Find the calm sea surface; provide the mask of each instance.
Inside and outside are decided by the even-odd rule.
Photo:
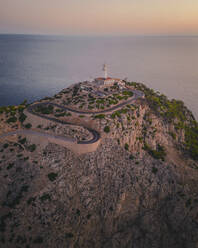
[[[108,64],[109,68],[109,75],[114,77],[127,78],[132,81],[143,82],[148,86],[165,94],[169,97],[183,100],[188,107],[192,110],[198,120],[198,37],[82,37],[33,36],[25,35],[0,35],[0,105],[7,105],[18,104],[26,98],[30,102],[45,96],[50,96],[71,84],[103,75],[101,69],[104,62]]]

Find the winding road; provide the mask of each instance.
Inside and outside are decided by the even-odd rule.
[[[26,110],[31,114],[47,120],[49,120],[55,123],[59,123],[65,125],[71,125],[80,126],[84,128],[89,131],[92,135],[92,139],[88,140],[75,141],[77,140],[75,139],[70,137],[60,136],[54,134],[50,134],[32,130],[27,130],[23,129],[10,132],[0,135],[0,138],[2,138],[18,134],[24,134],[35,135],[48,138],[52,138],[57,139],[63,141],[71,142],[79,144],[92,144],[96,142],[100,139],[100,133],[97,131],[91,128],[86,127],[84,124],[79,125],[64,121],[56,118],[43,115],[37,112],[35,112],[35,109],[40,106],[51,105],[57,107],[66,111],[68,111],[79,114],[87,114],[85,115],[99,114],[111,112],[133,102],[134,101],[139,98],[143,98],[144,97],[144,93],[140,91],[136,90],[131,90],[133,93],[133,97],[126,101],[119,104],[108,109],[103,110],[99,111],[86,111],[76,110],[69,107],[63,106],[60,105],[55,103],[49,102],[38,103],[28,106]]]

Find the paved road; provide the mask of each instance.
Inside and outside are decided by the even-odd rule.
[[[47,105],[49,104],[55,106],[62,107],[62,106],[49,102],[47,103],[41,103],[29,106],[27,109],[28,112],[32,114],[48,120],[65,125],[73,125],[77,126],[82,127],[89,131],[92,135],[93,136],[91,140],[79,141],[76,142],[79,144],[90,144],[94,143],[100,139],[100,135],[96,130],[89,128],[82,124],[81,125],[75,124],[65,121],[52,117],[46,116],[39,113],[37,113],[33,110],[37,107],[43,105]]]
[[[144,93],[140,91],[136,90],[132,90],[133,94],[134,94],[133,97],[126,101],[110,108],[105,110],[95,111],[91,112],[87,111],[75,110],[69,107],[62,106],[51,102],[38,103],[27,107],[27,111],[32,114],[51,121],[65,125],[74,125],[73,123],[68,122],[51,117],[46,116],[41,114],[34,111],[36,107],[45,105],[49,105],[49,104],[64,110],[69,111],[80,114],[99,114],[111,112],[122,107],[123,106],[133,102],[134,101],[139,98],[143,98],[144,97]],[[65,141],[76,142],[76,140],[72,138],[69,137],[59,136],[51,134],[43,133],[31,130],[17,130],[15,131],[9,132],[2,135],[0,135],[0,139],[1,138],[9,136],[16,134],[26,134],[37,135],[43,137],[53,138]],[[77,141],[78,144],[91,144],[97,142],[100,138],[100,134],[96,130],[89,128],[82,124],[83,125],[77,125],[75,124],[75,126],[80,126],[88,130],[92,135],[93,136],[91,140],[83,141]]]
[[[66,137],[52,134],[45,133],[32,130],[27,130],[21,129],[23,130],[19,130],[13,131],[0,135],[0,138],[9,137],[7,136],[17,135],[15,134],[20,135],[21,133],[21,135],[25,134],[41,136],[42,137],[53,138],[58,139],[64,141],[76,142],[76,139],[70,137]]]
[[[40,115],[34,112],[34,109],[37,107],[45,105],[52,105],[61,109],[75,113],[80,114],[85,114],[89,115],[94,114],[99,114],[111,112],[124,106],[138,99],[138,98],[142,98],[144,97],[144,93],[140,91],[136,90],[131,90],[133,93],[134,94],[133,97],[126,101],[112,107],[104,110],[92,111],[90,111],[76,110],[69,107],[63,106],[55,103],[49,102],[38,103],[30,106],[28,107],[28,111],[32,113],[42,117],[44,115]]]

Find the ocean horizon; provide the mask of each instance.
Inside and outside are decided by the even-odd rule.
[[[142,82],[155,90],[167,95],[170,99],[173,98],[182,100],[198,120],[198,72],[197,68],[198,62],[198,36],[91,36],[29,35],[9,34],[0,34],[0,106],[20,104],[26,98],[30,103],[46,96],[51,96],[72,84],[86,80],[91,80],[96,77],[103,75],[102,66],[105,62],[108,66],[109,76],[122,78],[126,78],[130,81]]]

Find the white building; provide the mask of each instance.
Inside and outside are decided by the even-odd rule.
[[[107,77],[109,78],[96,78],[95,81],[96,85],[101,86],[99,87],[106,86],[112,86],[116,83],[121,86],[121,85],[123,86],[125,85],[123,81],[121,79],[113,78]]]
[[[124,81],[120,79],[116,78],[107,77],[108,73],[107,72],[107,65],[105,64],[103,65],[104,77],[97,78],[94,80],[94,84],[95,82],[96,86],[100,87],[112,86],[115,84],[116,84],[121,88],[123,88],[125,85]]]

